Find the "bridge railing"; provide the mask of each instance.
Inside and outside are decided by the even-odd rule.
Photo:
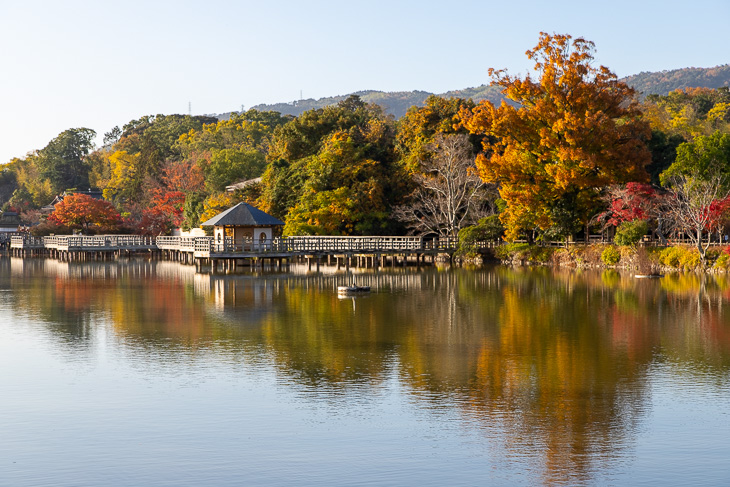
[[[61,235],[59,236],[50,236],[42,237],[43,247],[49,249],[53,249],[65,251],[72,250],[112,250],[136,248],[152,248],[155,244],[155,237],[131,235],[112,235],[78,236]]]
[[[161,236],[156,238],[156,244],[159,249],[164,250],[176,250],[186,252],[193,252],[196,248],[196,241],[199,239],[206,239],[211,237],[193,237],[171,236]]]
[[[13,235],[11,238],[11,248],[17,248],[21,249],[26,248],[43,248],[43,239],[40,237],[35,237],[28,235]]]
[[[233,237],[226,237],[221,241],[217,241],[212,237],[186,237],[174,236],[148,237],[132,235],[100,235],[92,236],[70,235],[55,235],[43,237],[34,237],[27,235],[16,235],[11,238],[11,248],[41,248],[61,250],[104,250],[157,247],[162,250],[174,250],[183,252],[216,253],[244,252],[301,254],[331,252],[356,253],[439,251],[447,251],[454,250],[459,242],[453,237],[426,239],[422,237],[381,236],[363,237],[329,236],[293,236],[268,239],[245,238],[234,241]]]
[[[432,239],[425,239],[421,237],[380,236],[368,237],[314,236],[290,236],[271,239],[262,239],[246,238],[234,241],[232,237],[227,237],[220,241],[216,241],[209,237],[197,237],[195,251],[200,252],[228,253],[233,252],[280,253],[300,253],[298,254],[329,252],[355,253],[360,252],[366,253],[410,251],[448,251],[453,250],[457,247],[458,239],[451,237]],[[170,240],[168,245],[174,245]]]

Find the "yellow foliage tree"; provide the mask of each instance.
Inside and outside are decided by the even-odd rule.
[[[135,195],[140,183],[138,178],[140,155],[139,153],[133,154],[126,151],[116,151],[109,156],[109,161],[111,172],[110,178],[106,187],[103,191],[104,198],[108,200],[115,198],[127,199]]]

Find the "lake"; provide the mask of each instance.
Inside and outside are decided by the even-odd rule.
[[[319,275],[297,267],[281,272],[210,275],[176,263],[139,260],[97,263],[76,263],[4,257],[0,267],[0,485],[17,486],[317,486],[418,485],[730,485],[730,280],[723,276],[673,275],[651,281],[617,273],[495,267],[480,269],[390,269],[356,274],[357,284],[373,286],[370,295],[340,299],[335,289],[353,278],[327,270]]]

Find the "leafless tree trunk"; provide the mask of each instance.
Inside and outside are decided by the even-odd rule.
[[[430,148],[434,153],[433,158],[421,162],[422,173],[415,177],[418,187],[411,197],[411,203],[395,208],[394,217],[408,224],[414,233],[420,234],[435,233],[439,235],[456,236],[461,227],[474,222],[483,215],[479,210],[485,184],[477,174],[472,148],[467,135],[445,135],[439,134]]]
[[[668,215],[677,229],[687,235],[694,246],[698,249],[703,266],[706,260],[706,252],[709,247],[712,232],[717,231],[720,224],[719,215],[714,215],[711,206],[715,202],[725,199],[730,192],[726,189],[724,177],[719,174],[706,179],[700,179],[687,176],[678,176],[672,179],[670,189],[670,196],[667,200]]]

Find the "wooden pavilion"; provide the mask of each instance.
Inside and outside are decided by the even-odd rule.
[[[274,228],[283,226],[284,222],[246,203],[242,202],[223,212],[201,224],[203,226],[214,226],[214,238],[216,243],[225,245],[226,235],[232,236],[234,247],[246,246],[247,241],[253,247],[261,248],[272,241],[274,234]]]

